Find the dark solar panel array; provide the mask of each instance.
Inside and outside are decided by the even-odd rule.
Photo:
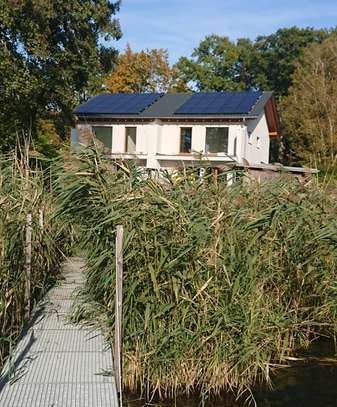
[[[247,91],[245,92],[229,92],[195,93],[178,109],[174,113],[178,115],[181,114],[242,114],[249,113],[254,105],[262,94],[262,92],[256,91]]]
[[[101,94],[91,99],[87,102],[77,108],[74,113],[77,114],[138,114],[151,105],[161,97],[163,96],[163,93],[142,93],[144,94],[137,93],[133,94],[123,93],[117,93],[115,94]]]

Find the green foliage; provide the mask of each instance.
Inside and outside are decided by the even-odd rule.
[[[246,78],[241,75],[245,71],[244,62],[244,51],[247,51],[251,45],[249,40],[241,40],[239,45],[232,42],[226,37],[222,37],[217,35],[210,35],[205,38],[193,52],[191,58],[181,57],[176,66],[182,80],[187,83],[192,83],[200,91],[242,90],[250,86],[250,83],[246,84]]]
[[[0,44],[0,131],[1,137],[0,146],[0,150],[6,151],[15,144],[17,137],[21,137],[21,132],[25,122],[25,128],[29,127],[29,124],[34,116],[34,112],[36,108],[33,95],[35,87],[38,85],[37,79],[31,76],[28,68],[19,54],[1,41]]]
[[[113,64],[116,52],[113,48],[106,48],[98,42],[103,38],[107,40],[120,38],[119,22],[112,17],[119,10],[119,2],[104,0],[67,1],[35,0],[4,0],[0,12],[0,121],[1,141],[0,148],[5,149],[12,144],[17,132],[30,130],[35,134],[37,121],[41,118],[52,118],[59,128],[61,136],[66,136],[64,125],[71,122],[71,111],[85,96],[100,84],[102,76],[110,70]]]
[[[37,124],[36,145],[36,149],[41,152],[44,157],[54,158],[58,156],[60,149],[62,145],[62,141],[54,124],[52,120],[39,120]]]
[[[333,34],[321,44],[314,44],[306,49],[302,58],[296,65],[296,69],[292,79],[294,84],[290,89],[288,97],[284,99],[281,108],[284,129],[290,143],[292,160],[304,164],[317,166],[326,171],[336,170],[337,144],[337,43],[337,35]]]
[[[199,91],[231,91],[255,88],[273,91],[276,96],[286,95],[291,84],[291,76],[294,71],[294,63],[301,57],[303,49],[310,44],[322,42],[331,32],[326,30],[317,30],[310,28],[301,29],[296,27],[280,29],[275,33],[267,36],[260,36],[253,42],[248,39],[242,38],[235,42],[230,41],[227,37],[223,37],[216,35],[207,36],[193,52],[191,58],[181,57],[176,66],[183,81],[193,84]]]
[[[295,69],[295,65],[298,60],[303,54],[303,50],[309,45],[315,43],[320,43],[330,35],[331,31],[320,29],[291,27],[280,29],[275,33],[270,35],[257,37],[254,45],[255,51],[255,56],[251,62],[250,69],[256,85],[262,89],[272,90],[276,96],[286,95],[292,83],[292,75]]]
[[[316,186],[303,187],[296,182],[283,180],[265,185],[235,185],[229,188],[224,182],[214,182],[212,177],[201,180],[193,172],[182,178],[168,176],[167,181],[143,180],[123,163],[104,162],[94,151],[79,156],[77,164],[61,173],[58,185],[62,213],[82,225],[83,238],[88,257],[86,298],[97,304],[96,315],[104,321],[111,341],[113,337],[115,270],[114,246],[116,225],[123,224],[125,229],[124,255],[123,348],[123,378],[125,388],[133,390],[141,388],[150,398],[151,392],[158,392],[162,397],[197,391],[206,394],[228,389],[239,395],[250,393],[257,381],[269,381],[275,367],[286,364],[288,356],[321,335],[335,338],[337,305],[336,286],[337,255],[336,238],[336,202]],[[92,317],[89,307],[87,301],[83,306],[83,317]]]

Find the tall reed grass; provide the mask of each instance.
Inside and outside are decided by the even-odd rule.
[[[161,398],[197,392],[208,395],[230,390],[238,396],[251,397],[256,382],[270,382],[272,373],[276,368],[286,364],[289,356],[322,335],[335,338],[337,327],[337,246],[336,201],[332,199],[314,183],[304,186],[293,180],[283,179],[263,185],[227,184],[211,177],[200,180],[193,171],[180,179],[167,175],[165,182],[141,178],[138,172],[124,164],[105,161],[96,152],[88,151],[81,156],[74,167],[60,172],[58,191],[63,214],[81,225],[83,242],[88,258],[86,299],[79,310],[78,317],[99,319],[106,326],[108,338],[113,339],[115,270],[114,245],[116,224],[123,224],[126,232],[124,245],[123,358],[123,384],[125,389],[143,391],[149,398],[156,392]],[[87,299],[96,304],[94,308],[88,306]]]
[[[22,159],[13,157],[0,157],[0,329],[0,368],[15,342],[24,324],[25,292],[26,281],[25,268],[25,248],[26,218],[28,213],[32,213],[32,263],[31,286],[31,305],[34,306],[34,300],[39,299],[43,292],[57,275],[59,271],[60,264],[64,258],[63,253],[69,249],[69,226],[55,217],[55,207],[51,193],[47,186],[49,181],[39,165],[30,166],[28,156],[23,154]],[[44,225],[43,230],[39,223],[41,209],[44,214]]]

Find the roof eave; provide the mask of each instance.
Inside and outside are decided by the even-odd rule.
[[[264,112],[264,108],[268,101],[273,97],[273,93],[268,91],[265,91],[264,93],[263,91],[261,97],[257,100],[256,104],[255,104],[250,112],[250,115],[259,117],[262,112]]]
[[[172,120],[176,121],[189,119],[190,120],[195,120],[202,119],[200,120],[211,119],[237,119],[243,120],[256,119],[260,116],[251,114],[239,115],[185,115],[157,116],[135,115],[124,115],[102,114],[92,114],[74,113],[74,116],[80,119],[119,119],[126,120],[124,119],[141,120]]]

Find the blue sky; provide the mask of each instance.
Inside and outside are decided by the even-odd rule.
[[[253,39],[260,34],[269,34],[281,27],[289,27],[295,25],[302,27],[322,27],[329,28],[337,25],[337,0],[216,0],[122,0],[121,9],[117,16],[120,20],[123,34],[123,38],[115,44],[119,50],[123,50],[128,42],[134,50],[149,48],[168,48],[171,62],[176,62],[180,56],[189,56],[193,50],[206,35],[214,33],[228,36],[233,40],[243,36]]]

